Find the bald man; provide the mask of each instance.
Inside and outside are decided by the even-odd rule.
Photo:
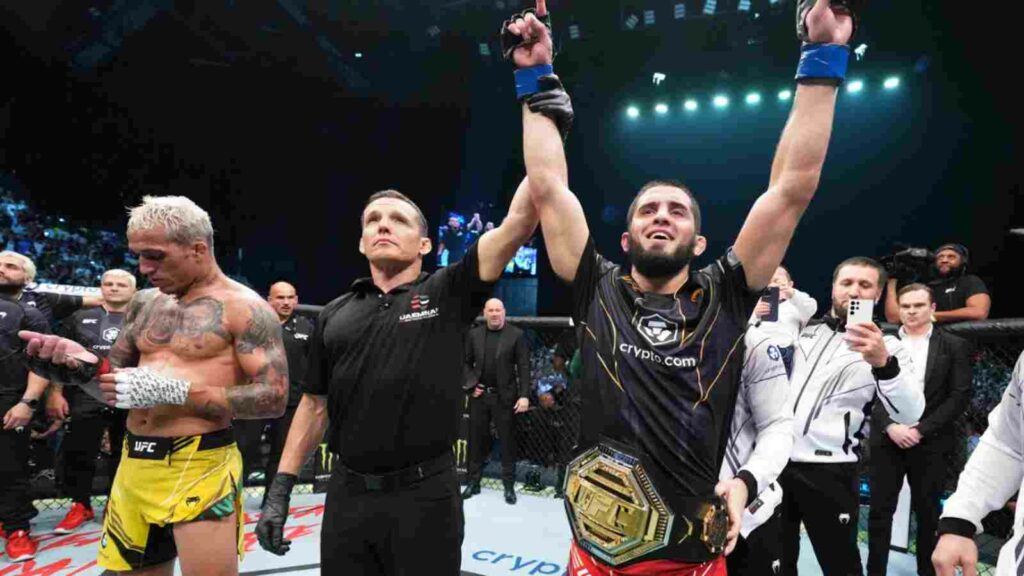
[[[490,428],[493,420],[501,443],[502,475],[506,502],[511,505],[517,503],[514,488],[516,452],[515,423],[513,416],[527,411],[529,407],[528,393],[530,388],[530,350],[524,334],[520,329],[506,324],[504,304],[498,299],[493,297],[484,304],[485,325],[471,329],[466,340],[465,362],[468,381],[466,389],[470,391],[469,409],[470,415],[468,449],[469,453],[467,485],[463,492],[464,499],[480,492],[481,472],[486,455],[490,452],[491,440]]]
[[[288,282],[280,281],[270,286],[267,300],[276,313],[282,328],[282,333],[289,369],[289,391],[286,411],[280,418],[263,420],[242,420],[235,423],[239,430],[237,438],[244,458],[246,478],[254,469],[259,469],[262,456],[261,436],[266,429],[270,450],[265,471],[265,486],[269,486],[277,470],[291,423],[302,394],[307,367],[307,356],[310,338],[314,328],[312,323],[307,317],[295,314],[298,301],[296,288]]]

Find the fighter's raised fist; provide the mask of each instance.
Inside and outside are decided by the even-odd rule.
[[[807,42],[827,44],[849,44],[855,30],[855,2],[848,0],[803,0],[797,5],[798,23],[798,34],[802,40]]]
[[[507,58],[511,58],[518,69],[553,63],[554,54],[553,42],[551,36],[550,21],[545,0],[537,0],[536,7],[515,15],[503,23],[501,37],[503,55]]]

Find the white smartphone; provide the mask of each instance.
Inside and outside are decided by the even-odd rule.
[[[874,301],[870,299],[851,299],[848,306],[847,325],[860,324],[867,324],[873,322],[873,313]]]

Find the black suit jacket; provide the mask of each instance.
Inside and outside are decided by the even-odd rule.
[[[502,402],[513,403],[520,398],[528,397],[530,386],[530,351],[524,333],[518,328],[507,323],[501,332],[496,352],[497,369],[496,369],[499,398]],[[481,381],[484,361],[486,325],[474,327],[468,334],[465,343],[465,354],[466,380],[464,388],[469,392]]]
[[[936,326],[930,339],[924,381],[925,408],[917,428],[924,439],[952,439],[955,434],[955,422],[967,407],[970,400],[972,380],[972,372],[970,364],[970,345],[966,340],[947,332]],[[882,405],[876,402],[873,413],[872,436],[877,440],[881,439],[886,427],[893,422]],[[921,369],[915,365],[915,370]]]

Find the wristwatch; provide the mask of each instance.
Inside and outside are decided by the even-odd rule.
[[[19,402],[27,405],[34,413],[38,407],[39,403],[39,399],[22,398]]]

